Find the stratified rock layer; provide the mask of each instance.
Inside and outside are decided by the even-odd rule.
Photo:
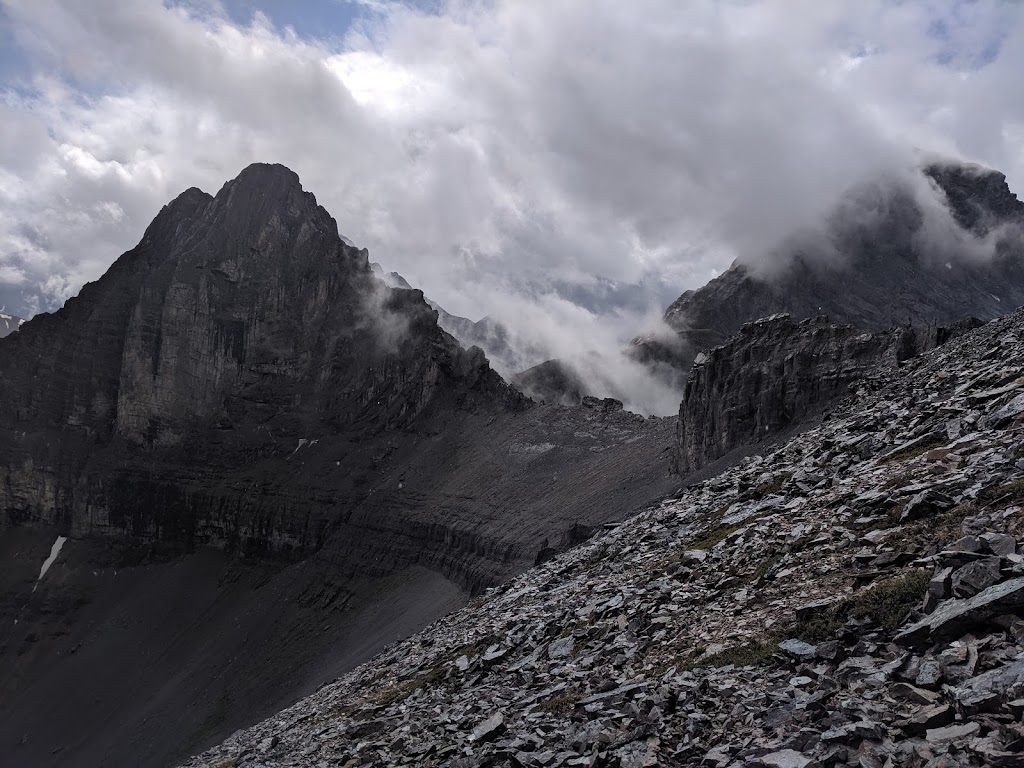
[[[848,396],[851,385],[870,374],[886,368],[897,376],[899,364],[946,341],[975,323],[962,323],[952,328],[902,328],[879,332],[866,332],[850,326],[834,324],[826,317],[809,318],[796,323],[787,315],[777,315],[744,325],[739,333],[723,344],[698,356],[686,382],[679,415],[674,467],[681,475],[698,469],[738,448],[753,445],[795,426],[808,423],[837,398]]]

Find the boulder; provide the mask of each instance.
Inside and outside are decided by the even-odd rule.
[[[938,607],[933,613],[902,630],[894,637],[896,644],[913,645],[928,642],[939,642],[957,637],[979,624],[997,615],[1024,606],[1024,577],[1019,577],[991,586],[971,598],[950,600]]]

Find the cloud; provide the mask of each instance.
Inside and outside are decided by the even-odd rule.
[[[215,1],[164,5],[156,0],[0,0],[30,75],[5,89],[0,104],[0,298],[22,313],[57,305],[134,244],[162,204],[190,185],[213,191],[252,161],[281,162],[295,169],[349,238],[453,312],[468,316],[497,315],[510,326],[530,318],[552,352],[583,346],[589,337],[566,338],[570,328],[611,347],[641,329],[626,324],[656,313],[684,289],[698,286],[737,257],[756,262],[791,232],[815,224],[849,186],[917,163],[916,147],[1000,167],[1017,189],[1024,187],[1024,103],[1013,98],[1024,63],[1023,13],[1015,3],[953,0],[842,3],[697,0],[563,0],[557,3],[450,0],[431,13],[403,3],[369,3],[363,20],[340,38],[335,29],[311,39],[256,13],[246,25],[232,21]]]

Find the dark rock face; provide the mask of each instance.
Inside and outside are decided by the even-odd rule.
[[[0,338],[5,337],[18,330],[24,322],[21,318],[7,313],[0,312]]]
[[[675,470],[682,473],[697,470],[735,449],[776,435],[794,425],[811,420],[834,400],[848,394],[851,385],[882,364],[895,367],[898,363],[930,349],[976,324],[968,321],[950,329],[930,327],[925,329],[903,328],[880,332],[866,332],[850,326],[831,323],[827,317],[808,318],[796,324],[788,315],[777,315],[747,324],[725,344],[698,355],[685,386],[677,424],[678,438],[674,460]]]
[[[588,386],[571,366],[560,360],[549,360],[509,377],[510,383],[530,398],[545,402],[569,406],[579,405],[585,396],[591,394]]]
[[[522,366],[524,356],[533,356],[537,354],[537,349],[516,350],[510,342],[508,328],[488,315],[477,321],[449,313],[435,302],[429,302],[438,314],[438,324],[466,347],[476,346],[481,348],[496,367],[506,375],[512,371],[519,370]]]
[[[32,439],[14,435],[60,432],[65,453],[75,451],[74,443],[104,446],[130,456],[149,451],[183,452],[161,458],[188,465],[211,430],[221,438],[215,464],[235,465],[260,458],[276,440],[317,440],[325,430],[368,436],[407,425],[438,400],[466,406],[486,400],[519,409],[526,404],[492,372],[482,354],[464,351],[435,325],[434,316],[419,292],[386,290],[372,277],[365,253],[341,243],[334,220],[303,190],[294,174],[281,166],[251,166],[213,198],[191,189],[161,211],[137,247],[120,258],[102,280],[88,286],[55,316],[40,316],[0,347],[0,421],[11,437],[2,458],[6,483],[0,499],[8,523],[36,520],[66,525],[72,532],[94,532],[105,527],[167,536],[158,514],[127,522],[121,514],[117,483],[89,487],[88,476],[56,477],[70,464],[66,455],[41,456]],[[289,521],[281,518],[264,535],[296,534]],[[204,521],[193,505],[193,522],[180,533],[193,538]],[[58,499],[48,499],[43,488],[57,486]],[[313,543],[301,535],[295,544],[306,549]],[[166,502],[170,489],[151,489]]]
[[[138,244],[57,313],[40,315],[0,342],[0,545],[26,565],[0,571],[0,605],[12,606],[21,619],[0,647],[0,752],[28,765],[160,764],[210,743],[323,681],[533,563],[546,543],[635,511],[673,488],[665,448],[675,427],[670,420],[649,421],[616,408],[567,409],[535,405],[501,380],[478,348],[464,349],[437,324],[437,314],[416,290],[389,288],[374,275],[366,254],[340,238],[335,222],[287,168],[256,164],[213,196],[189,189],[161,211]],[[67,578],[33,582],[49,546],[42,539],[30,548],[10,543],[27,532],[70,536],[54,568],[74,566]],[[125,600],[186,631],[169,636],[138,618]],[[125,670],[111,698],[91,694],[106,684],[94,670]],[[280,627],[306,666],[280,666]],[[421,607],[400,620],[374,624],[373,615],[401,615],[411,600]],[[39,736],[44,730],[64,733],[61,753]],[[280,578],[251,576],[255,567],[284,569]],[[150,701],[144,717],[123,702]],[[243,623],[221,617],[218,610],[238,611]]]
[[[835,321],[875,331],[900,325],[945,325],[973,316],[987,321],[1024,305],[1024,204],[1008,188],[1004,174],[976,166],[937,163],[924,168],[925,180],[938,188],[958,224],[966,230],[959,241],[949,233],[930,233],[925,216],[910,192],[891,182],[854,190],[832,216],[824,242],[793,242],[773,272],[760,272],[738,263],[697,291],[687,291],[665,311],[665,319],[679,334],[679,344],[639,337],[634,343],[636,357],[674,361],[675,367],[685,370],[700,351],[719,345],[748,321],[778,313],[790,313],[796,320],[825,314]],[[977,244],[971,238],[988,238],[985,259],[971,252]]]
[[[440,327],[455,338],[467,349],[474,346],[481,348],[485,353],[490,363],[505,375],[522,368],[524,355],[535,357],[540,352],[531,348],[523,351],[514,350],[510,342],[508,328],[488,315],[477,321],[449,313],[435,301],[427,299],[427,303],[437,312],[437,322]],[[390,287],[408,290],[414,290],[413,286],[398,272],[384,272],[383,267],[373,261],[371,268],[376,276]]]

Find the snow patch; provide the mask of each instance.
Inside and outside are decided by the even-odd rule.
[[[315,445],[319,442],[319,439],[315,439],[311,440],[304,438],[298,440],[298,445],[291,455],[288,457],[290,458],[302,448],[307,445],[311,447]]]
[[[527,444],[515,443],[510,446],[510,453],[525,455],[540,455],[552,450],[557,446],[551,443]]]
[[[38,584],[49,569],[58,556],[64,544],[68,538],[63,536],[58,536],[51,548],[50,554],[43,563],[38,577],[37,578],[37,583],[33,589],[34,592]]]

